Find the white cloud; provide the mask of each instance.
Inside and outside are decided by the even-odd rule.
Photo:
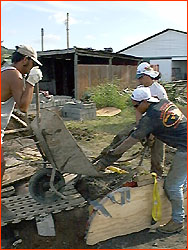
[[[44,32],[44,41],[43,39],[44,45],[44,50],[49,50],[59,48],[59,44],[60,44],[62,39],[61,38],[60,36],[53,34],[45,34]],[[36,44],[40,51],[41,43],[41,39],[36,39],[32,41],[32,44]]]
[[[88,10],[85,6],[81,4],[76,4],[78,3],[74,2],[71,4],[64,1],[39,1],[35,2],[31,1],[1,1],[1,5],[2,7],[9,6],[17,5],[18,6],[32,10],[50,13],[55,13],[58,11],[62,10],[67,13],[67,12],[76,11],[80,11],[80,12],[84,11],[88,11]]]
[[[5,1],[1,1],[1,6],[2,8],[10,4],[12,2]]]
[[[96,40],[96,37],[92,35],[89,34],[85,36],[85,39],[90,40]]]
[[[62,12],[56,12],[56,13],[50,16],[49,19],[53,19],[57,22],[55,23],[61,24],[65,24],[67,19],[67,14]],[[71,25],[79,23],[79,20],[74,19],[76,18],[70,17],[69,18],[69,24]]]
[[[24,1],[20,2],[22,1],[16,1],[11,3],[14,4],[18,6],[32,10],[43,12],[50,13],[52,13],[57,12],[51,8],[42,7],[38,4],[41,2],[37,2],[37,4],[33,4],[33,2],[27,1],[26,2]]]
[[[83,12],[81,11],[86,11],[88,10],[82,2],[81,3],[77,2],[68,3],[64,1],[46,1],[45,3],[49,5],[59,9],[63,9],[65,11],[79,11]]]
[[[51,13],[53,14],[49,16],[49,19],[53,19],[59,24],[65,24],[65,22],[67,18],[67,12],[64,7],[81,11],[82,11],[85,9],[78,6],[76,7],[72,4],[66,4],[63,2],[45,1],[46,5],[40,6],[40,1],[35,4],[33,2],[27,1],[28,2],[22,1],[24,2],[18,1],[13,2],[13,4],[14,4],[21,7],[36,11],[40,12]],[[69,18],[69,24],[71,25],[76,24],[83,21],[81,21],[71,16]],[[59,10],[62,9],[62,11]]]
[[[120,38],[121,41],[123,45],[123,48],[122,49],[134,44],[141,41],[145,39],[151,35],[155,35],[153,34],[151,34],[147,36],[144,34],[137,34],[139,33],[135,34],[135,33],[130,35],[126,35]]]
[[[57,35],[51,34],[49,34],[45,35],[44,33],[44,40],[45,38],[46,42],[51,42],[55,40],[58,41],[62,40],[61,39],[61,37]]]
[[[186,30],[187,28],[187,1],[149,1],[148,4],[152,9],[152,12],[159,17],[161,23],[161,19],[165,22],[171,23],[172,27],[167,27],[169,28],[173,28]]]
[[[16,35],[17,34],[17,30],[15,29],[9,29],[7,33],[10,35]]]
[[[44,42],[45,44],[50,43],[56,42],[61,40],[61,37],[57,35],[53,34],[45,34],[44,32]],[[33,41],[33,42],[38,43],[40,43],[41,40],[40,39],[36,39],[34,40]]]
[[[100,36],[103,38],[107,38],[111,36],[111,34],[107,33],[102,33]]]

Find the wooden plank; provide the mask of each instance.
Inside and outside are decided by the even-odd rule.
[[[9,168],[5,170],[5,173],[3,177],[2,184],[3,187],[7,186],[19,181],[24,180],[32,176],[36,171],[37,167],[25,166],[19,166],[15,167]]]
[[[171,205],[166,196],[164,192],[163,185],[163,181],[160,181],[158,184],[161,200],[162,208],[162,219],[152,226],[151,227],[152,198],[153,186],[152,184],[140,187],[130,188],[130,202],[126,202],[123,206],[119,204],[113,203],[108,197],[104,197],[99,203],[109,212],[112,217],[107,217],[99,211],[94,212],[90,217],[89,221],[89,225],[87,229],[86,242],[89,245],[93,245],[99,242],[118,236],[130,234],[134,232],[138,232],[147,228],[151,228],[153,229],[157,227],[161,224],[165,223],[169,221],[171,217]],[[119,189],[114,192],[114,196],[117,201],[121,202],[120,194]],[[185,197],[185,211],[187,207],[187,200]]]
[[[14,133],[27,131],[30,129],[27,127],[25,128],[20,128],[16,129],[8,130],[5,131],[5,135],[12,134]]]
[[[30,124],[36,136],[39,141],[41,146],[49,161],[50,161],[52,155],[52,157],[54,162],[59,170],[63,173],[67,173],[80,174],[94,176],[99,176],[99,174],[92,165],[76,142],[75,140],[65,126],[62,118],[56,113],[50,110],[44,110],[41,114],[39,128],[37,125],[37,121],[35,117],[34,121]],[[48,152],[50,149],[50,156],[48,159]],[[46,146],[45,144],[46,141]]]
[[[11,117],[13,118],[18,122],[25,127],[29,126],[28,125],[27,123],[22,120],[14,114],[13,113]]]

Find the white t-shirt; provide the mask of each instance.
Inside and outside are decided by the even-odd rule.
[[[151,92],[151,96],[156,97],[160,100],[163,99],[168,99],[168,98],[165,88],[156,81],[155,80],[151,86],[149,86]],[[140,112],[136,110],[136,121],[138,124],[139,119],[140,121],[141,114]],[[144,87],[144,85],[140,85],[137,87]],[[146,113],[142,114],[143,115]]]
[[[151,92],[151,96],[156,97],[158,97],[158,99],[168,99],[168,97],[166,91],[162,85],[161,85],[156,81],[155,80],[151,86],[149,86]]]

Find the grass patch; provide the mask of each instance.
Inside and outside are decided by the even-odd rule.
[[[95,134],[101,134],[99,135],[106,134],[115,135],[120,131],[126,128],[131,128],[135,122],[135,111],[133,107],[129,107],[125,109],[121,111],[121,113],[115,116],[111,117],[98,117],[94,120],[76,121],[65,121],[65,124],[67,128],[71,131],[79,128],[83,131],[87,130],[88,133]]]
[[[87,156],[88,157],[97,157],[103,149],[109,145],[112,141],[115,135],[116,135],[121,131],[126,129],[128,133],[132,129],[135,124],[135,111],[133,107],[128,107],[119,114],[112,117],[98,117],[94,120],[74,121],[64,121],[67,128],[74,137],[79,145]]]

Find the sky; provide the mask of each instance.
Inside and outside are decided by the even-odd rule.
[[[66,17],[69,12],[69,47],[72,48],[75,46],[79,48],[91,48],[99,50],[110,47],[116,52],[144,39],[168,28],[179,30],[187,32],[187,1],[1,1],[1,37],[2,45],[10,49],[14,49],[16,45],[25,44],[30,45],[39,52],[42,48],[41,43],[41,28],[44,28],[44,50],[63,49],[67,49]]]

